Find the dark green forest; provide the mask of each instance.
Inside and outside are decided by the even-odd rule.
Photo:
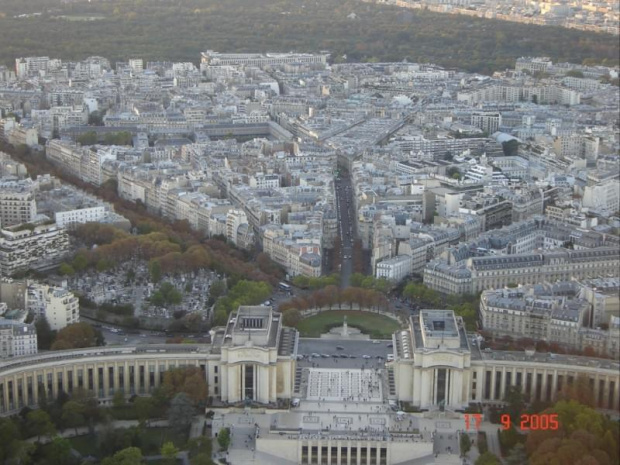
[[[549,56],[555,61],[613,65],[618,63],[619,46],[617,37],[554,27],[545,27],[405,9],[350,0],[122,0],[79,0],[64,4],[59,0],[0,0],[0,62],[13,66],[15,57],[39,55],[75,60],[94,55],[108,57],[112,63],[135,56],[150,60],[198,61],[200,52],[208,49],[231,52],[250,51],[330,51],[335,61],[346,55],[347,61],[400,61],[433,62],[444,66],[485,73],[512,67],[518,56]],[[14,15],[42,13],[37,16],[16,19]],[[353,11],[358,19],[346,18]]]

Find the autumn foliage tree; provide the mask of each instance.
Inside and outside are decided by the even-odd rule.
[[[141,221],[139,230],[145,234],[132,235],[113,226],[94,223],[79,225],[72,233],[76,239],[86,246],[76,253],[74,261],[79,257],[78,263],[71,264],[75,270],[98,266],[103,270],[132,259],[140,259],[149,261],[149,270],[157,269],[157,276],[196,271],[200,269],[212,269],[236,280],[244,278],[256,281],[264,281],[275,285],[282,277],[282,270],[265,255],[260,255],[255,263],[241,252],[233,249],[222,241],[212,239],[199,243],[198,234],[186,229],[183,222],[174,223],[179,231],[171,230],[169,226],[164,227],[155,220]]]
[[[342,290],[333,285],[331,285],[304,296],[297,296],[292,299],[280,304],[278,309],[283,312],[285,321],[298,322],[300,317],[300,311],[316,308],[328,308],[331,310],[336,307],[341,310],[343,306],[352,309],[354,305],[371,310],[387,310],[389,307],[389,302],[383,293],[372,289],[366,289],[354,287],[349,287]],[[294,312],[289,317],[288,312]]]
[[[595,407],[594,400],[594,393],[590,385],[588,378],[584,375],[580,375],[571,383],[567,383],[563,386],[559,398],[568,401],[573,400],[583,405],[594,408]]]
[[[164,373],[163,387],[166,394],[170,399],[180,393],[184,393],[196,404],[206,401],[207,395],[207,387],[205,374],[199,367],[184,367],[169,370]]]
[[[564,464],[583,465],[612,465],[618,463],[619,457],[618,447],[619,427],[618,423],[602,415],[590,407],[573,400],[562,400],[542,413],[547,414],[558,414],[558,430],[536,430],[529,433],[526,442],[526,448],[529,455],[531,465],[560,465]]]
[[[58,332],[54,341],[51,346],[51,350],[61,350],[81,348],[92,347],[99,345],[100,342],[102,342],[94,328],[89,324],[85,322],[79,322],[67,326]]]

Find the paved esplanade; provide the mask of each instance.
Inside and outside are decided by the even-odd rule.
[[[382,390],[382,379],[379,370],[344,369],[319,369],[313,368],[309,369],[307,393],[306,399],[310,400],[325,401],[338,401],[379,402],[383,401]]]

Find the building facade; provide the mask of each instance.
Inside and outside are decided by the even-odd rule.
[[[7,358],[34,355],[38,352],[36,329],[33,325],[26,324],[11,320],[0,319],[0,359]]]
[[[27,299],[27,309],[36,316],[46,318],[52,330],[59,330],[71,324],[78,323],[80,318],[79,307],[79,299],[72,293],[66,289],[37,283],[30,283],[28,287],[26,299]]]
[[[500,288],[516,283],[531,284],[564,280],[593,278],[616,274],[620,264],[620,253],[617,247],[599,247],[599,248],[580,250],[555,250],[547,252],[469,258],[465,261],[451,265],[438,261],[429,262],[424,271],[424,284],[442,293],[475,293],[492,288]]]
[[[51,269],[59,265],[70,250],[69,238],[65,229],[59,228],[54,224],[41,224],[37,225],[27,224],[0,229],[0,270],[3,275],[8,276],[20,271],[30,269],[43,271]]]

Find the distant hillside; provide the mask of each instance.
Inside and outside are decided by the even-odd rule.
[[[555,61],[618,64],[619,46],[617,37],[553,27],[544,27],[403,9],[348,0],[92,0],[90,4],[83,0],[65,4],[58,0],[1,0],[0,5],[0,62],[12,65],[16,56],[45,55],[67,59],[81,59],[91,55],[105,56],[113,62],[139,56],[149,60],[198,61],[200,52],[207,49],[222,51],[307,51],[330,50],[336,60],[344,54],[348,61],[426,61],[475,72],[488,73],[514,66],[514,60],[520,56],[549,56]],[[13,15],[40,13],[41,15],[17,18]]]

